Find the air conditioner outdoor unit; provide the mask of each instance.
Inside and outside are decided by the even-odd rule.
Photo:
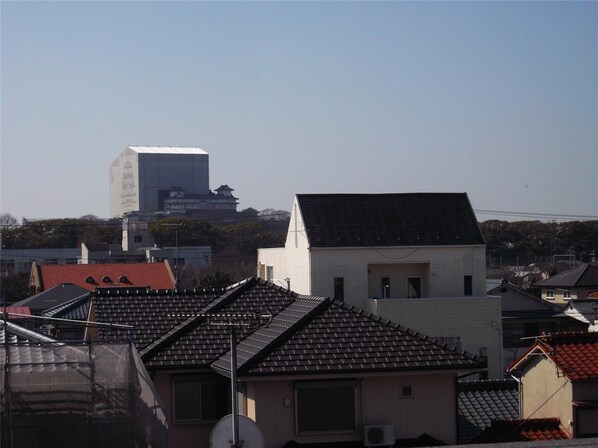
[[[390,425],[372,425],[370,426],[365,426],[364,431],[364,446],[391,446],[395,444],[394,426]]]

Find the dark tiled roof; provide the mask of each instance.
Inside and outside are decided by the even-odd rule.
[[[486,429],[482,434],[473,441],[476,443],[503,443],[523,441],[541,441],[571,439],[561,426],[558,418],[540,418],[538,419],[499,421],[493,422],[490,428]]]
[[[598,264],[584,264],[569,270],[562,272],[544,280],[538,281],[535,285],[543,287],[566,287],[570,288],[577,287],[598,287]]]
[[[588,322],[592,323],[596,320],[598,320],[598,298],[593,298],[589,299],[578,299],[570,301],[566,309],[573,309],[578,311]]]
[[[273,315],[268,322],[257,320],[251,325],[237,329],[239,374],[260,375],[302,373],[315,373],[480,368],[485,364],[471,356],[437,344],[425,336],[374,317],[361,314],[341,304],[325,298],[301,296],[263,281],[250,279],[229,289],[217,298],[213,294],[184,292],[174,296],[163,293],[144,292],[132,295],[116,294],[112,291],[93,293],[93,307],[96,320],[107,323],[135,324],[133,335],[147,368],[212,367],[224,374],[229,373],[229,328],[210,324],[204,315],[209,313],[232,314]],[[99,335],[104,339],[124,336],[116,332],[102,330]]]
[[[48,317],[65,319],[76,320],[87,320],[90,300],[90,293],[83,290],[84,294],[83,294],[60,305],[48,309],[43,312],[42,315]]]
[[[50,308],[60,305],[84,294],[87,290],[70,283],[63,283],[65,284],[60,284],[28,298],[14,304],[16,306],[28,306],[33,313],[44,311]]]
[[[563,374],[570,380],[574,381],[579,380],[598,379],[598,332],[576,332],[574,333],[560,333],[539,337],[532,347],[518,359],[509,367],[510,371],[517,370],[523,366],[527,361],[529,355],[533,352],[541,352],[555,363]]]
[[[270,352],[247,363],[239,373],[245,375],[277,375],[303,373],[327,373],[423,370],[437,369],[476,368],[481,365],[470,355],[465,355],[449,348],[438,345],[430,338],[376,317],[364,315],[337,302],[327,299],[312,317],[300,323],[295,331],[285,338],[272,344]]]
[[[407,193],[405,194],[298,194],[297,198],[305,225],[311,247],[410,246],[459,245],[485,244],[480,228],[466,193]]]
[[[140,351],[152,342],[186,319],[185,314],[196,312],[220,294],[219,292],[211,291],[187,291],[149,290],[132,288],[130,289],[100,289],[93,292],[91,296],[92,298],[94,317],[96,321],[106,323],[131,325],[135,327],[132,331],[133,340]],[[123,340],[128,336],[126,331],[98,329],[101,340]]]
[[[492,421],[515,419],[519,417],[519,400],[517,382],[513,380],[480,380],[478,381],[461,381],[457,383],[458,397],[458,419],[459,443],[468,443],[483,431],[491,425]]]

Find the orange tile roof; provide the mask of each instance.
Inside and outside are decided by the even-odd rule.
[[[561,427],[559,419],[555,418],[537,418],[539,419],[497,421],[492,422],[491,427],[487,429],[478,437],[474,439],[474,443],[502,443],[522,441],[540,441],[570,439],[570,437]]]
[[[540,351],[552,361],[562,372],[568,379],[574,381],[579,380],[594,379],[598,378],[598,332],[576,332],[574,333],[558,333],[541,336],[536,343],[509,367],[509,371],[516,370],[526,363],[530,353]]]
[[[174,289],[174,280],[168,264],[164,263],[137,263],[103,264],[52,265],[38,265],[41,281],[42,290],[46,290],[64,283],[70,283],[90,291],[100,287],[149,287],[153,289]]]

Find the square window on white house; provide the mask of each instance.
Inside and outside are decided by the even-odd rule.
[[[547,289],[546,292],[546,299],[554,299],[554,290],[550,289]]]
[[[414,393],[413,386],[411,385],[401,385],[400,388],[400,398],[406,399],[409,398],[414,398]]]
[[[571,298],[571,291],[569,290],[563,290],[563,296],[564,300],[570,300]]]
[[[357,398],[357,382],[352,380],[345,381],[324,381],[302,382],[295,383],[296,425],[297,434],[329,432],[354,432],[357,427]]]
[[[187,423],[207,421],[217,421],[228,413],[229,406],[228,393],[229,390],[228,383],[224,378],[220,378],[203,375],[177,375],[172,378],[173,398],[173,419],[175,423]]]

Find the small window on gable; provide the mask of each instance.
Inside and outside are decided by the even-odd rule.
[[[571,298],[571,291],[569,290],[563,290],[563,296],[564,300],[570,300]]]
[[[554,290],[550,289],[547,289],[546,292],[546,299],[550,299],[550,300],[554,299]]]
[[[401,385],[400,388],[400,398],[405,399],[410,398],[414,398],[414,394],[413,387],[412,385]]]
[[[274,277],[273,270],[273,266],[266,266],[266,280],[271,282],[272,281]]]

